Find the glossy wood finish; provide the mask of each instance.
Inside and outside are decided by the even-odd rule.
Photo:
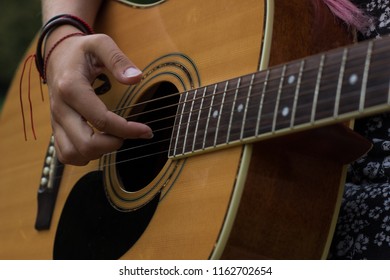
[[[343,166],[337,159],[336,153],[340,154],[341,150],[329,157],[324,154],[312,154],[311,149],[319,152],[327,141],[331,141],[333,133],[328,133],[334,128],[323,128],[296,135],[254,144],[253,153],[242,202],[236,220],[237,221],[226,249],[222,257],[230,259],[240,258],[247,259],[317,259],[326,257],[332,234],[342,188],[343,176]],[[309,1],[275,1],[273,37],[270,60],[270,65],[275,65],[296,59],[350,42],[351,38],[343,27],[335,24],[334,17],[325,12],[323,21],[318,21]],[[335,140],[333,144],[337,143],[344,147],[350,143],[347,136],[343,141]],[[331,144],[327,147],[338,147]]]

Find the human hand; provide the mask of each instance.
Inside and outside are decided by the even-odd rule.
[[[133,138],[151,138],[153,134],[151,128],[141,123],[130,122],[108,110],[104,103],[97,97],[91,85],[96,78],[104,69],[108,69],[118,81],[124,84],[135,84],[141,79],[142,73],[120,50],[113,40],[109,36],[102,34],[84,36],[76,36],[68,38],[60,43],[52,53],[48,61],[46,74],[50,97],[51,121],[55,142],[55,146],[58,158],[62,163],[77,165],[86,165],[89,161],[99,158],[104,154],[116,150],[121,146],[124,139]],[[55,37],[60,38],[61,34],[69,33],[72,27],[66,27],[51,35],[47,43],[48,48],[55,41]]]

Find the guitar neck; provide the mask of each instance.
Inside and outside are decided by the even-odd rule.
[[[210,149],[221,148],[235,144],[243,144],[288,133],[382,112],[387,111],[390,103],[389,85],[390,69],[388,50],[390,37],[378,40],[365,42],[309,57],[240,77],[189,91],[182,94],[172,136],[169,157],[180,157]]]

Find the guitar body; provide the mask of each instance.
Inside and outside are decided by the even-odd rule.
[[[121,153],[106,156],[83,167],[64,166],[50,228],[46,230],[34,229],[37,212],[37,194],[51,132],[48,100],[40,101],[39,84],[32,73],[32,98],[37,139],[24,140],[19,99],[20,68],[12,84],[1,116],[0,137],[0,253],[0,259],[100,258],[149,259],[206,259],[213,258],[236,259],[260,258],[285,259],[317,259],[326,257],[337,215],[342,188],[345,160],[338,157],[352,137],[347,131],[344,136],[324,140],[324,131],[336,131],[321,129],[247,145],[218,150],[182,159],[168,159],[166,155],[122,165],[133,154],[124,152],[136,144],[130,141]],[[239,76],[273,65],[345,44],[348,37],[343,29],[335,25],[332,17],[317,32],[313,29],[314,17],[309,1],[248,1],[170,0],[150,7],[140,9],[124,3],[108,1],[102,9],[96,29],[113,37],[120,47],[144,72],[144,80],[138,85],[130,88],[116,83],[111,77],[112,89],[100,98],[113,110],[147,100],[151,97],[160,97]],[[135,113],[128,109],[122,114],[129,115]],[[27,54],[33,53],[33,43]]]

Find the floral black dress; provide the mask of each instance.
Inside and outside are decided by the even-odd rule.
[[[355,130],[373,142],[373,148],[369,153],[350,165],[339,217],[329,255],[329,259],[390,259],[390,113],[384,114],[356,121]],[[354,0],[355,3],[373,17],[374,21],[368,31],[364,34],[359,34],[359,40],[378,38],[390,33],[390,0]]]

